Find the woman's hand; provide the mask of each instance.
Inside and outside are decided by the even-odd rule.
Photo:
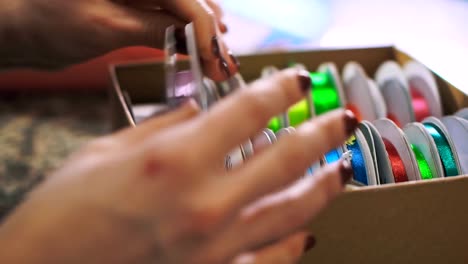
[[[208,76],[217,81],[226,79],[228,74],[237,71],[236,59],[231,56],[220,35],[228,29],[222,21],[222,12],[219,6],[212,0],[78,0],[71,1],[55,0],[18,0],[12,1],[0,0],[0,47],[1,63],[11,67],[18,66],[50,68],[62,67],[101,55],[122,47],[143,45],[162,49],[164,43],[165,29],[171,25],[176,25],[179,41],[185,41],[183,31],[184,24],[194,21],[197,39],[205,72]]]
[[[26,200],[6,221],[0,229],[0,263],[7,263],[272,263],[294,263],[300,256],[305,245],[310,246],[314,239],[302,228],[342,191],[344,184],[352,175],[350,164],[345,160],[327,166],[312,177],[302,178],[306,169],[328,151],[343,143],[357,126],[357,121],[349,112],[338,110],[317,118],[298,127],[296,133],[284,136],[274,145],[267,148],[232,170],[227,172],[219,168],[226,154],[259,132],[273,116],[277,115],[302,98],[311,86],[308,73],[291,69],[277,73],[273,77],[254,82],[249,88],[236,91],[207,112],[201,114],[192,101],[175,111],[106,137],[96,140],[70,158],[66,164],[33,192]]]

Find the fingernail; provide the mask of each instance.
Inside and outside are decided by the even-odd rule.
[[[218,38],[217,36],[213,36],[212,39],[212,51],[214,55],[218,58],[222,57],[221,56],[221,52],[219,44]]]
[[[186,43],[186,38],[184,29],[178,28],[176,28],[174,32],[175,37],[176,41],[176,47],[177,53],[188,54],[188,51]]]
[[[222,33],[227,33],[228,32],[228,28],[226,24],[225,23],[221,23],[220,29]]]
[[[344,186],[353,176],[353,171],[352,166],[350,161],[346,159],[343,159],[341,162],[339,170],[341,175],[342,183]]]
[[[310,76],[308,72],[304,70],[300,70],[298,74],[299,82],[300,82],[301,90],[305,93],[311,89],[311,84],[312,84]]]
[[[307,237],[305,243],[304,248],[304,252],[306,252],[313,248],[315,246],[316,242],[316,238],[312,235],[311,235]]]
[[[358,126],[359,123],[356,117],[352,111],[350,110],[345,110],[344,115],[345,131],[347,136],[349,136],[354,133],[354,132]]]
[[[221,56],[219,65],[221,70],[223,71],[226,76],[226,77],[230,77],[231,76],[231,72],[230,72],[228,64],[224,58],[222,57]]]
[[[231,51],[228,52],[228,53],[232,62],[235,64],[238,70],[240,69],[240,61],[235,57]]]

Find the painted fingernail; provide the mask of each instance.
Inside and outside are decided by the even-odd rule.
[[[240,69],[240,64],[239,60],[235,57],[231,51],[228,52],[228,53],[232,62],[235,64],[238,70]]]
[[[343,186],[344,185],[353,177],[353,171],[352,166],[350,161],[346,159],[343,159],[341,162],[339,170],[340,170],[341,178]]]
[[[304,70],[300,70],[298,74],[299,82],[300,82],[301,90],[305,93],[311,89],[312,84],[310,76],[308,72]]]
[[[218,58],[222,57],[221,56],[221,52],[219,44],[218,38],[217,36],[213,36],[212,39],[212,51],[214,55]]]
[[[226,76],[226,77],[230,77],[231,76],[231,72],[230,72],[228,64],[224,58],[222,56],[220,59],[219,65],[221,70],[223,71]]]
[[[228,28],[226,24],[225,23],[221,23],[220,28],[220,29],[222,33],[227,33],[228,32]]]
[[[356,117],[352,111],[350,110],[345,110],[344,114],[344,118],[345,130],[347,136],[349,136],[354,133],[354,132],[358,126],[359,123]]]
[[[188,54],[188,51],[186,43],[186,38],[184,29],[180,28],[176,28],[174,32],[175,37],[176,41],[176,47],[177,53]]]
[[[311,235],[307,237],[305,243],[304,248],[304,252],[306,252],[313,248],[315,246],[316,242],[316,238],[312,235]]]

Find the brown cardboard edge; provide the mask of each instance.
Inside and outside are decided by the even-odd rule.
[[[382,188],[368,188],[366,192],[348,192],[341,195],[320,213],[316,217],[306,228],[317,237],[317,246],[304,256],[300,263],[435,263],[466,263],[468,256],[465,246],[468,242],[468,231],[465,224],[468,219],[468,211],[466,193],[468,186],[468,177],[461,176],[438,181],[429,181],[425,184],[402,184],[394,187]]]
[[[410,188],[415,188],[413,187],[419,188],[418,185],[428,185],[426,186],[433,185],[445,184],[447,183],[461,181],[468,180],[468,175],[459,175],[457,176],[447,177],[431,179],[426,180],[414,181],[403,182],[396,184],[388,184],[372,186],[367,186],[351,188],[346,190],[345,193],[349,193],[370,192],[379,191],[379,192],[383,190],[388,191],[395,189]]]

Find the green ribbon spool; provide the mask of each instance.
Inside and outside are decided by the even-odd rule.
[[[436,126],[430,123],[423,123],[426,129],[435,141],[439,154],[442,163],[444,168],[444,172],[446,177],[459,175],[459,173],[455,159],[451,148],[445,136],[441,130]]]
[[[332,77],[330,73],[311,73],[310,76],[313,84],[313,88],[311,91],[312,99],[314,103],[315,111],[316,115],[320,115],[322,114],[341,107],[341,104],[337,88]]]
[[[330,73],[322,73],[314,72],[310,74],[312,84],[312,88],[310,91],[310,98],[313,103],[316,115],[319,115],[338,108],[341,106],[339,95],[333,79]],[[291,126],[297,126],[311,118],[309,110],[310,108],[309,103],[307,99],[304,99],[288,109],[289,122]],[[282,128],[280,118],[275,116],[269,123],[268,127],[275,132]]]
[[[417,163],[418,163],[419,170],[421,174],[421,176],[423,180],[432,179],[433,177],[432,173],[430,169],[429,165],[424,156],[417,146],[411,144],[411,147],[415,155]]]

